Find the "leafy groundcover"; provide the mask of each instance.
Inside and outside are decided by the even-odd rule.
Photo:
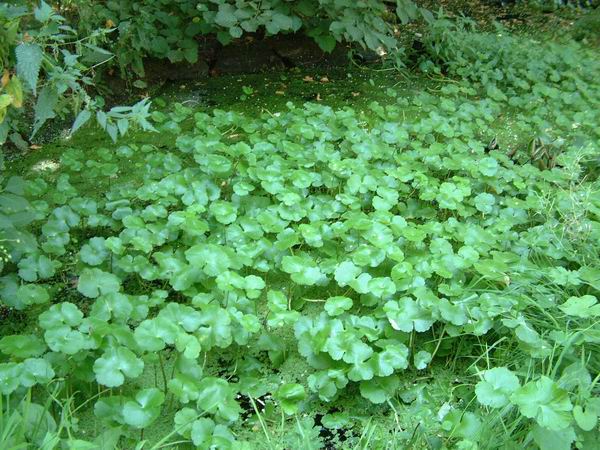
[[[70,414],[69,437],[47,412],[21,413],[26,419],[43,425],[43,433],[24,432],[35,446],[59,437],[70,448],[393,448],[598,448],[600,308],[598,141],[600,93],[598,63],[581,47],[546,48],[557,57],[548,61],[524,60],[490,76],[442,82],[437,90],[403,97],[390,90],[389,104],[372,103],[365,112],[310,103],[256,116],[218,110],[208,113],[177,106],[174,111],[154,114],[162,133],[173,135],[169,148],[131,144],[98,149],[70,148],[61,155],[59,170],[11,177],[2,196],[9,239],[20,239],[0,279],[4,315],[15,324],[12,334],[0,338],[0,392],[11,402],[29,392],[35,403],[53,392],[83,406]],[[448,71],[459,74],[464,62],[455,56],[441,55]],[[503,138],[516,138],[515,153],[502,146]],[[528,73],[533,79],[516,84],[514,73]],[[560,52],[575,52],[574,58],[563,58]],[[77,411],[87,419],[77,426]],[[438,68],[439,59],[423,65]]]

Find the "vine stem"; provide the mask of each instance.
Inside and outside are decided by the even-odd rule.
[[[445,324],[437,341],[437,342],[436,346],[432,354],[431,359],[433,359],[438,351],[441,344],[441,342],[446,330],[446,326]]]

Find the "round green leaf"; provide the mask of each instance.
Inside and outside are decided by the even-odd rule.
[[[116,275],[95,268],[93,269],[84,269],[80,275],[77,288],[80,293],[89,298],[95,298],[103,294],[108,294],[120,291],[121,283]]]
[[[123,407],[123,415],[125,423],[135,428],[140,429],[146,428],[150,425],[159,417],[162,405],[165,399],[163,392],[155,388],[148,388],[138,392],[135,397],[135,401],[127,401]]]
[[[504,367],[497,367],[484,372],[483,379],[477,383],[475,390],[478,401],[482,404],[494,408],[499,408],[508,404],[510,400],[510,395],[520,387],[520,383],[517,377],[508,369]]]
[[[281,407],[286,414],[293,414],[298,411],[299,405],[306,397],[306,393],[304,388],[301,384],[288,383],[280,386],[276,393],[275,397],[279,400]]]

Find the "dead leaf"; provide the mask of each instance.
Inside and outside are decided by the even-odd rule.
[[[306,75],[303,79],[303,81],[308,82],[314,82],[314,78],[312,76]]]
[[[9,83],[10,79],[10,73],[9,71],[5,69],[1,81],[1,86],[4,87]]]
[[[37,150],[42,148],[42,146],[41,145],[33,144],[28,147],[33,150]]]
[[[329,81],[328,77],[325,76],[321,78],[320,81],[320,82],[325,83],[329,82]]]
[[[322,100],[320,94],[321,93],[317,93],[316,99],[317,101],[321,101]]]
[[[110,19],[107,19],[105,23],[105,28],[110,29],[115,27],[115,23]]]
[[[285,95],[285,91],[277,90],[279,91],[275,91],[275,94],[278,95]]]

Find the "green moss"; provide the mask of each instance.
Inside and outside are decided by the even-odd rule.
[[[600,45],[600,8],[591,11],[577,20],[573,26],[573,36],[579,40],[586,38],[595,43]]]
[[[367,106],[375,100],[383,105],[396,103],[395,97],[410,97],[419,91],[439,88],[440,82],[424,76],[406,78],[393,71],[353,68],[352,70],[338,69],[327,71],[293,71],[265,74],[255,74],[240,76],[221,76],[191,83],[166,84],[157,94],[153,110],[168,113],[172,111],[174,104],[179,103],[198,112],[210,112],[214,109],[231,110],[253,117],[263,114],[267,115],[286,110],[288,101],[298,106],[306,102],[318,102],[336,108],[350,107],[367,114],[373,114]],[[177,135],[164,132],[156,133],[133,130],[116,144],[112,142],[106,133],[91,123],[72,136],[60,138],[7,162],[7,173],[35,177],[41,176],[49,181],[54,181],[62,171],[36,170],[37,165],[50,161],[58,164],[64,152],[69,149],[80,149],[84,154],[86,159],[97,160],[99,149],[114,151],[121,145],[134,146],[152,145],[161,151],[171,151]],[[103,177],[91,179],[84,169],[71,177],[70,181],[81,194],[98,199],[112,186],[123,181],[135,185],[140,180],[146,154],[135,150],[131,157],[119,161],[119,172],[116,178]],[[194,129],[193,119],[187,119],[179,124],[182,133]],[[253,93],[249,95],[244,94],[243,86],[252,87]]]

